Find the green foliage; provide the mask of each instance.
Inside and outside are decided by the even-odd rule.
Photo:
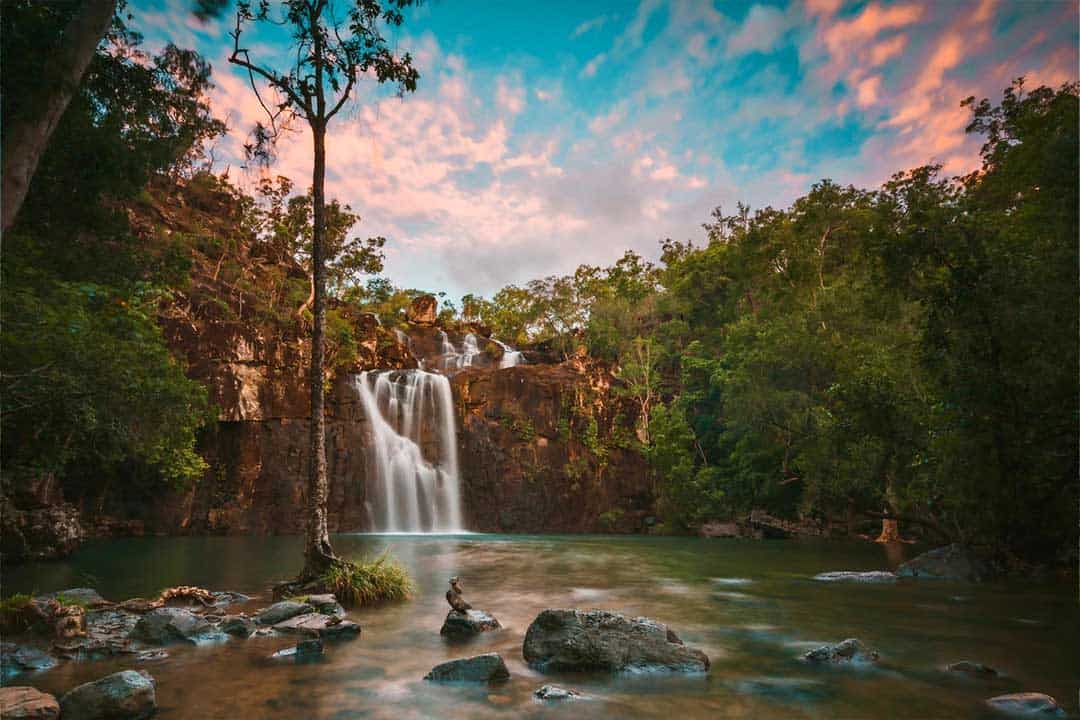
[[[733,217],[716,211],[706,247],[665,243],[654,340],[660,348],[654,361],[665,403],[651,411],[649,458],[661,477],[661,511],[669,525],[683,525],[758,507],[782,514],[839,515],[852,508],[914,516],[960,539],[1043,560],[1063,547],[1075,546],[1077,487],[1076,267],[1077,207],[1077,87],[1023,91],[1017,83],[998,106],[969,100],[974,115],[969,130],[986,135],[982,170],[962,179],[941,179],[935,166],[899,174],[874,193],[822,181],[786,210],[740,208]]]
[[[358,607],[388,601],[401,601],[409,599],[415,592],[415,587],[406,569],[389,555],[388,551],[373,560],[356,563],[345,562],[334,565],[321,580],[320,584],[335,594],[342,604],[349,607]]]
[[[614,529],[625,513],[625,511],[621,508],[615,508],[601,513],[598,518],[602,528],[609,531]]]
[[[33,625],[35,617],[31,610],[32,596],[24,594],[14,594],[0,601],[0,633],[7,634],[14,634],[26,631]]]

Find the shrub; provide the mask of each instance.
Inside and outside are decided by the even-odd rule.
[[[387,601],[399,601],[409,599],[415,591],[415,587],[406,569],[387,553],[385,552],[373,561],[355,563],[347,562],[335,566],[323,577],[322,582],[338,599],[343,605],[356,607]]]

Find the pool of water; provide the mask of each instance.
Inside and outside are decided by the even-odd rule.
[[[419,589],[413,601],[351,612],[364,629],[358,640],[328,645],[323,662],[299,665],[267,659],[275,651],[296,642],[285,637],[253,638],[200,646],[171,646],[168,660],[138,664],[128,659],[68,664],[16,682],[59,694],[78,684],[130,666],[148,670],[156,679],[161,718],[556,718],[965,718],[982,716],[981,701],[1003,692],[1036,691],[1053,695],[1075,715],[1080,661],[1080,620],[1075,587],[1068,583],[1008,583],[977,585],[930,582],[889,585],[824,584],[810,579],[823,571],[892,569],[913,549],[833,542],[753,541],[598,536],[408,536],[344,535],[333,538],[340,555],[367,557],[387,549],[410,569]],[[149,595],[179,583],[267,596],[272,582],[295,575],[300,565],[301,541],[296,537],[125,538],[89,543],[68,560],[4,568],[3,594],[92,585],[110,600]],[[602,608],[661,620],[711,657],[712,670],[701,676],[539,674],[525,664],[520,651],[524,634],[535,614],[548,607]],[[448,577],[462,576],[467,600],[497,617],[506,628],[465,645],[446,644],[438,633],[447,609],[443,595]],[[512,680],[496,686],[437,685],[421,680],[432,666],[448,659],[491,651],[502,653]],[[818,668],[799,659],[808,648],[854,636],[882,653],[876,668]],[[588,697],[571,705],[541,704],[531,693],[545,682],[576,688]],[[978,681],[944,672],[945,664],[967,658],[999,668],[1002,677]]]

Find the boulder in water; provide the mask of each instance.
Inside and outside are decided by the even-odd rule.
[[[945,668],[951,672],[956,672],[966,674],[973,677],[980,677],[984,678],[991,677],[995,677],[999,674],[997,670],[992,667],[979,663],[965,660],[950,664]]]
[[[324,594],[309,595],[305,600],[306,603],[314,608],[316,612],[326,615],[337,615],[342,616],[345,612],[343,607],[338,601],[335,595],[328,593]]]
[[[273,626],[274,630],[281,632],[302,634],[325,639],[351,639],[359,635],[361,631],[361,625],[338,616],[332,616],[319,613],[307,613],[292,617]]]
[[[70,588],[45,595],[44,597],[51,599],[56,599],[66,605],[78,605],[88,608],[93,608],[111,604],[92,588]]]
[[[261,625],[275,625],[296,616],[315,612],[315,608],[310,604],[292,601],[281,601],[274,604],[258,613],[255,618],[255,622]]]
[[[471,609],[463,611],[450,610],[440,631],[441,635],[453,640],[461,640],[470,638],[486,631],[501,629],[501,626],[497,619],[483,611]]]
[[[245,616],[235,615],[224,617],[219,627],[222,632],[237,637],[246,638],[251,636],[256,631],[256,624],[252,619]]]
[[[893,573],[885,571],[835,571],[822,573],[814,576],[814,580],[822,582],[843,582],[876,584],[895,583],[898,577]]]
[[[1003,713],[1023,717],[1065,717],[1066,713],[1052,696],[1040,693],[1026,692],[1022,693],[1008,694],[990,698],[985,702],[990,708]]]
[[[487,653],[481,655],[453,660],[437,665],[425,676],[425,680],[444,682],[493,682],[506,680],[510,677],[509,672],[501,656],[496,653]]]
[[[709,658],[699,650],[685,646],[675,633],[664,625],[647,618],[629,618],[617,613],[600,610],[549,609],[540,613],[528,628],[523,647],[524,659],[533,667],[541,671],[571,671],[594,670],[613,672],[631,671],[705,672],[709,667]]]
[[[16,645],[12,643],[0,643],[0,678],[5,679],[26,672],[35,672],[50,669],[57,664],[56,659],[35,647]]]
[[[970,550],[958,544],[953,544],[926,552],[899,566],[896,572],[897,576],[924,579],[935,579],[974,582],[981,582],[992,576],[991,566]]]
[[[0,718],[7,720],[54,720],[59,717],[60,707],[55,697],[31,687],[16,686],[0,688]]]
[[[162,645],[178,641],[195,642],[199,639],[213,632],[213,628],[206,619],[182,608],[163,607],[151,611],[138,620],[130,634],[130,638],[154,644]]]
[[[876,662],[880,656],[877,652],[866,647],[858,639],[850,638],[833,645],[825,645],[807,652],[804,657],[807,661],[815,663],[830,663],[835,664]]]
[[[537,699],[545,701],[557,701],[578,699],[582,696],[578,691],[571,689],[566,689],[558,686],[550,685],[545,685],[535,690],[534,695]]]
[[[59,702],[64,720],[139,720],[152,716],[157,708],[154,680],[147,672],[126,670],[105,677],[99,680],[81,685],[61,697]]]

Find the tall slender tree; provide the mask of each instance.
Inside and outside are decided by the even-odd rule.
[[[250,152],[266,156],[281,128],[297,117],[309,125],[313,140],[313,165],[312,180],[313,230],[311,259],[314,287],[310,377],[311,421],[305,562],[299,580],[310,582],[340,562],[329,541],[326,506],[328,487],[325,446],[324,387],[324,343],[326,280],[326,243],[327,223],[325,199],[326,139],[328,124],[353,97],[359,83],[365,79],[396,85],[400,95],[415,90],[419,75],[408,52],[400,55],[393,52],[384,32],[403,23],[403,12],[414,0],[353,0],[337,3],[332,0],[284,0],[278,12],[272,12],[269,1],[239,3],[230,62],[247,70],[251,86],[268,117],[269,125],[257,125]],[[291,39],[291,50],[275,55],[292,59],[281,67],[252,59],[250,49],[241,44],[245,27],[256,25],[286,29]],[[276,98],[263,97],[259,83],[269,84]]]

